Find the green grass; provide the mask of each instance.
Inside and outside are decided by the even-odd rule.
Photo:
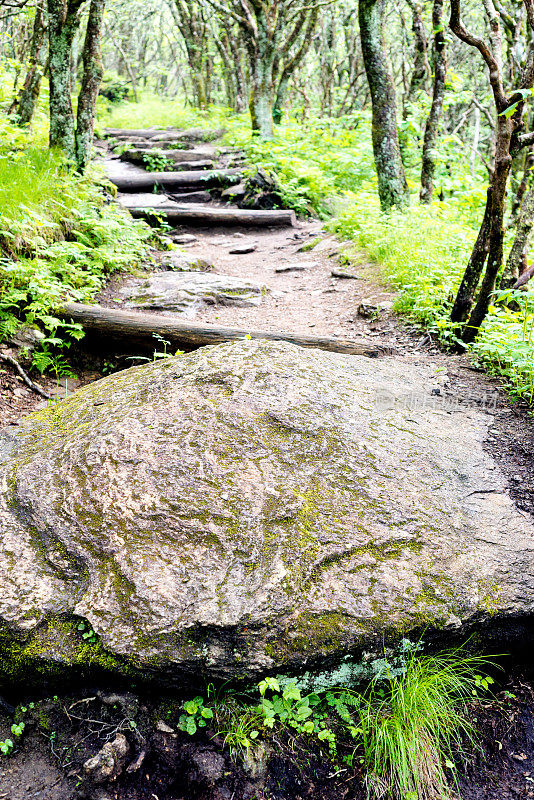
[[[60,156],[50,152],[44,146],[30,146],[30,134],[22,132],[2,117],[2,137],[0,147],[0,340],[10,335],[24,322],[38,325],[59,342],[70,333],[79,336],[79,328],[62,322],[55,314],[57,307],[68,298],[88,302],[100,288],[108,275],[117,269],[129,269],[146,254],[146,244],[152,232],[142,223],[135,222],[117,207],[108,203],[100,187],[103,177],[94,169],[85,179],[74,175],[67,169]]]
[[[447,800],[450,796],[449,784],[454,783],[456,763],[464,761],[467,756],[467,749],[472,750],[477,740],[477,732],[466,716],[466,704],[477,694],[480,686],[487,686],[488,681],[477,674],[481,668],[489,666],[487,660],[464,654],[461,650],[435,655],[420,655],[410,652],[405,655],[400,675],[390,675],[385,690],[381,682],[375,682],[360,708],[360,724],[369,795],[378,798],[385,797],[404,800]]]
[[[449,317],[455,295],[465,269],[477,233],[476,226],[478,220],[471,203],[467,206],[452,201],[447,203],[436,202],[430,206],[413,205],[406,213],[381,214],[376,196],[362,192],[331,224],[331,229],[346,239],[352,240],[364,256],[377,264],[381,278],[399,291],[394,310],[429,331],[445,345],[456,344],[458,329],[450,321]],[[469,349],[488,372],[503,377],[512,395],[532,404],[534,397],[534,345],[533,324],[534,300],[531,293],[515,293],[519,301],[515,311],[500,305],[491,306],[478,338]]]

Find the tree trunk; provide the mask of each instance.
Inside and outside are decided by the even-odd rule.
[[[252,71],[251,116],[253,132],[262,137],[269,139],[274,137],[273,122],[273,74],[275,58],[274,47],[269,34],[269,27],[265,9],[262,7],[255,10],[257,29],[257,36],[251,63]]]
[[[495,290],[497,276],[501,268],[503,260],[504,220],[506,205],[507,185],[512,162],[510,151],[511,140],[514,127],[513,121],[499,114],[497,126],[495,167],[490,187],[491,193],[491,212],[489,226],[487,267],[480,287],[478,299],[463,333],[462,338],[466,343],[473,342],[488,311],[491,293]]]
[[[85,40],[83,51],[83,76],[78,103],[76,137],[75,141],[76,149],[76,163],[80,173],[84,170],[89,159],[93,137],[96,103],[103,74],[103,69],[101,53],[101,41],[105,4],[106,0],[91,0]]]
[[[421,185],[420,198],[421,203],[429,204],[432,200],[436,162],[435,151],[443,108],[447,67],[446,44],[443,23],[443,0],[434,0],[432,17],[434,34],[433,54],[434,77],[432,106],[426,123],[422,159]]]
[[[428,43],[422,15],[422,8],[417,0],[407,0],[412,12],[412,29],[414,36],[414,46],[415,50],[414,65],[410,83],[407,95],[408,100],[416,98],[420,91],[427,89],[427,81],[429,73],[428,52]]]
[[[44,9],[38,5],[36,9],[31,43],[28,69],[23,87],[13,109],[17,113],[19,125],[25,126],[30,124],[34,115],[40,93],[41,81],[46,69],[48,54],[48,44],[46,18]]]
[[[277,90],[273,110],[273,119],[276,124],[280,124],[283,118],[285,104],[289,82],[290,75],[283,74],[280,80]]]
[[[274,137],[273,120],[272,91],[272,70],[269,69],[269,64],[258,58],[254,66],[252,81],[251,104],[251,119],[253,132],[263,138],[270,139]]]
[[[371,95],[373,117],[372,132],[374,156],[378,179],[378,189],[382,210],[388,212],[394,205],[403,209],[409,202],[409,193],[400,153],[397,122],[395,89],[386,54],[383,29],[385,0],[360,0],[359,5],[360,31],[363,57]]]
[[[75,123],[71,96],[70,71],[72,45],[79,21],[78,12],[83,0],[48,0],[49,51],[50,55],[50,126],[49,141],[51,149],[55,147],[63,151],[69,160],[75,162]]]
[[[456,296],[451,315],[451,321],[457,323],[466,321],[472,306],[476,292],[488,253],[488,234],[490,226],[491,214],[492,193],[491,186],[488,190],[484,217],[464,275]]]
[[[513,286],[526,268],[526,254],[532,229],[534,225],[534,190],[530,189],[527,193],[524,198],[514,240],[507,262],[505,271],[501,280],[501,284],[502,288],[509,288]]]

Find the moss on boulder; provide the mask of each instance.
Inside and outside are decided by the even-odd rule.
[[[8,678],[9,663],[67,672],[88,664],[120,674],[146,674],[172,684],[188,674],[222,677],[253,676],[270,669],[303,668],[321,657],[333,661],[425,625],[447,630],[484,617],[528,614],[533,608],[532,546],[534,526],[510,501],[501,472],[481,446],[492,417],[472,409],[441,410],[424,402],[436,380],[431,368],[396,359],[375,360],[302,349],[283,342],[240,341],[134,368],[99,380],[49,409],[27,418],[16,436],[0,445],[0,579],[0,671]],[[72,621],[87,620],[97,637],[96,644],[83,641]],[[413,397],[423,400],[414,412]]]

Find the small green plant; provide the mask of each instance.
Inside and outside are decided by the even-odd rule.
[[[214,714],[211,708],[204,705],[204,700],[200,695],[184,703],[183,708],[184,713],[181,714],[178,721],[178,728],[188,734],[193,735],[197,732],[198,728],[202,728],[206,726],[208,720],[212,719]]]
[[[168,170],[174,167],[174,162],[161,153],[156,152],[144,152],[142,157],[144,166],[150,171],[155,172],[159,172]]]
[[[0,753],[6,756],[11,754],[15,746],[13,739],[8,738],[0,742]],[[20,722],[12,725],[10,730],[12,735],[16,739],[22,736],[24,732],[25,728],[25,722]]]
[[[91,626],[86,620],[80,622],[77,626],[77,630],[81,632],[82,639],[88,643],[92,644],[96,644],[98,640],[97,634],[94,631]]]

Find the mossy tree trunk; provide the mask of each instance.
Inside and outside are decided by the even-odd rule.
[[[229,0],[225,4],[217,0],[206,0],[212,7],[240,26],[247,53],[251,88],[249,102],[253,132],[264,138],[274,138],[273,107],[275,100],[281,103],[284,98],[284,85],[310,46],[312,38],[311,33],[316,22],[319,7],[323,5],[323,0],[315,0],[302,4],[296,0]],[[283,110],[277,103],[276,108],[277,117],[281,118]]]
[[[436,148],[439,132],[440,121],[442,117],[447,69],[446,42],[443,21],[443,0],[434,0],[432,18],[434,34],[433,45],[433,69],[434,73],[432,105],[426,122],[422,158],[421,182],[420,199],[421,203],[429,204],[432,200],[436,162]]]
[[[523,201],[514,241],[507,260],[506,267],[501,282],[502,288],[509,288],[515,285],[520,276],[527,270],[527,253],[530,238],[534,224],[534,190],[530,189],[526,194]]]
[[[171,6],[176,24],[181,34],[185,47],[190,68],[193,99],[195,106],[204,110],[208,108],[210,91],[209,86],[209,72],[206,54],[209,48],[208,39],[208,31],[206,13],[202,3],[194,2],[190,0],[175,0]]]
[[[19,125],[24,126],[29,125],[33,118],[39,97],[42,78],[45,72],[48,58],[48,43],[46,13],[44,7],[38,6],[35,12],[31,43],[28,69],[24,83],[13,109],[17,115],[17,121]]]
[[[422,91],[426,91],[430,70],[428,59],[428,42],[422,14],[422,7],[418,0],[407,0],[412,12],[412,30],[414,37],[414,62],[412,74],[408,91],[407,100],[416,99],[417,95]]]
[[[49,139],[50,147],[62,150],[70,161],[74,162],[76,157],[75,146],[75,123],[71,95],[71,55],[73,42],[79,23],[79,12],[84,0],[47,0],[49,35],[50,110],[50,130]]]
[[[89,157],[93,139],[96,103],[103,74],[103,68],[101,54],[101,43],[104,13],[106,0],[91,0],[83,53],[83,78],[78,102],[75,144],[76,148],[76,162],[79,171],[83,171],[87,164]]]
[[[362,53],[372,101],[372,133],[374,156],[378,179],[378,189],[382,210],[388,212],[393,206],[404,208],[409,202],[409,193],[400,152],[398,132],[395,88],[386,53],[384,38],[384,16],[386,0],[359,0],[359,18]]]

